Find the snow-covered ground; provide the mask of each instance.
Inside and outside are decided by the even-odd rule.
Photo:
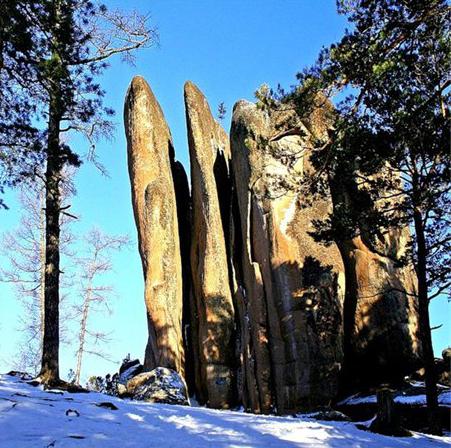
[[[344,422],[323,422],[306,418],[270,417],[226,411],[218,411],[197,407],[189,407],[142,403],[122,400],[97,393],[82,394],[54,393],[27,384],[14,377],[0,374],[0,448],[55,447],[99,448],[130,447],[192,448],[209,447],[270,447],[397,448],[413,447],[422,448],[450,447],[451,437],[442,438],[416,434],[410,438],[392,438],[378,435],[356,429],[355,424]],[[104,401],[113,404],[119,409],[113,410],[97,406]]]

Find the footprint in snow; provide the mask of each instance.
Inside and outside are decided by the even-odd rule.
[[[118,407],[113,404],[114,403],[108,402],[99,402],[101,403],[96,403],[95,406],[104,408],[112,410],[118,410]]]

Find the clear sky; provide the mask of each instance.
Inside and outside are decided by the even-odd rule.
[[[130,189],[126,160],[126,145],[122,119],[123,101],[127,87],[132,77],[138,74],[144,76],[149,83],[162,107],[173,136],[177,157],[187,168],[188,156],[183,97],[183,83],[190,79],[203,91],[214,111],[220,102],[224,102],[228,112],[223,124],[228,131],[233,104],[241,98],[253,100],[253,93],[263,82],[275,87],[279,83],[286,87],[295,83],[295,74],[305,66],[313,63],[321,47],[338,40],[345,29],[344,19],[336,14],[335,0],[131,0],[127,1],[107,0],[106,4],[111,8],[135,9],[142,13],[150,13],[160,35],[160,47],[143,50],[137,54],[136,66],[132,67],[114,59],[101,82],[107,92],[106,103],[115,109],[117,126],[112,141],[101,141],[98,146],[98,156],[110,173],[110,178],[102,177],[89,162],[81,168],[76,179],[78,193],[72,204],[72,213],[82,216],[73,229],[80,235],[95,225],[110,234],[129,234],[135,242],[131,248],[114,257],[114,273],[108,280],[115,286],[116,296],[112,301],[113,316],[96,317],[90,323],[95,330],[111,331],[112,341],[106,349],[117,363],[128,353],[142,360],[147,334],[143,296],[143,276],[136,243],[136,231],[132,211]],[[0,372],[8,370],[14,357],[20,335],[17,330],[22,312],[9,286],[0,284],[0,299],[2,303],[0,318]],[[437,356],[450,342],[449,306],[444,298],[438,298],[432,304],[432,324],[444,326],[434,332],[434,346]],[[14,193],[8,192],[5,198],[10,207],[10,211],[0,211],[0,231],[11,230],[17,225],[21,212]],[[116,371],[118,366],[97,358],[87,356],[82,377]],[[61,372],[63,376],[75,365],[74,346],[61,348]],[[81,153],[86,152],[87,143],[78,139],[74,141]]]

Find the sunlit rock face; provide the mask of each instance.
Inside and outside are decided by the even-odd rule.
[[[313,240],[314,223],[323,221],[344,202],[351,207],[357,196],[337,179],[326,178],[324,184],[330,187],[330,199],[318,200],[306,189],[299,188],[302,176],[315,173],[311,158],[315,141],[327,138],[332,107],[323,101],[308,118],[301,121],[289,112],[265,111],[246,101],[240,101],[234,106],[230,138],[213,117],[205,97],[193,83],[187,81],[184,92],[190,159],[191,189],[183,165],[176,161],[170,133],[160,107],[147,83],[141,77],[135,77],[127,93],[124,113],[133,204],[145,281],[145,295],[149,332],[143,370],[165,367],[175,370],[184,376],[190,393],[202,404],[215,408],[228,408],[241,404],[251,412],[288,414],[330,404],[339,395],[339,387],[350,389],[399,379],[417,367],[421,352],[418,330],[415,274],[411,266],[399,267],[395,261],[405,251],[409,241],[408,229],[377,236],[368,225],[355,237],[326,246]]]
[[[175,192],[170,162],[170,154],[173,150],[172,138],[161,108],[149,86],[143,78],[135,77],[130,84],[126,97],[124,114],[133,207],[138,234],[139,246],[145,281],[145,298],[149,335],[145,354],[144,369],[149,370],[159,367],[167,367],[182,373],[184,357],[182,339],[182,272]]]
[[[242,374],[242,388],[243,400],[250,409],[261,413],[276,410],[282,414],[329,403],[337,394],[339,374],[343,356],[342,347],[342,313],[344,278],[342,261],[337,246],[324,247],[315,242],[308,232],[313,230],[312,220],[324,218],[332,205],[327,201],[316,202],[310,206],[301,192],[286,186],[291,176],[300,176],[309,166],[309,136],[311,132],[306,126],[295,132],[280,132],[276,127],[277,119],[258,109],[255,104],[241,101],[234,106],[231,134],[232,162],[239,219],[234,219],[235,251],[234,256],[238,287],[237,306],[245,335],[241,341],[243,363]],[[288,159],[293,161],[289,170],[287,163]]]
[[[228,238],[229,226],[231,187],[229,169],[230,149],[228,136],[219,124],[214,120],[205,97],[193,83],[186,82],[184,92],[191,166],[192,216],[191,267],[193,283],[193,292],[197,310],[197,335],[194,335],[198,351],[197,364],[197,380],[199,399],[210,407],[219,408],[229,407],[234,401],[234,370],[235,366],[234,331],[234,313],[226,242]]]

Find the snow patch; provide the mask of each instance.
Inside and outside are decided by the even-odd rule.
[[[426,394],[419,394],[417,395],[398,395],[394,397],[394,402],[397,403],[415,405],[426,405]],[[338,405],[349,405],[372,404],[376,404],[377,400],[376,395],[362,396],[354,395],[341,401]],[[443,405],[441,406],[451,407],[451,391],[448,390],[440,393],[438,397],[439,404]],[[413,387],[421,387],[416,385]]]
[[[65,392],[61,395],[51,394],[39,387],[33,387],[17,378],[0,375],[0,448],[25,448],[53,446],[57,448],[73,447],[118,448],[153,446],[168,448],[216,447],[221,448],[267,447],[284,448],[294,447],[313,448],[443,448],[451,446],[451,437],[434,437],[416,433],[410,438],[392,438],[359,430],[352,423],[315,421],[304,415],[297,418],[289,417],[261,416],[230,411],[221,411],[204,408],[136,402],[108,396],[108,400],[119,409],[109,410],[100,408],[96,405],[105,401],[106,396],[98,393],[72,394]],[[77,410],[79,417],[65,416],[68,409]]]

